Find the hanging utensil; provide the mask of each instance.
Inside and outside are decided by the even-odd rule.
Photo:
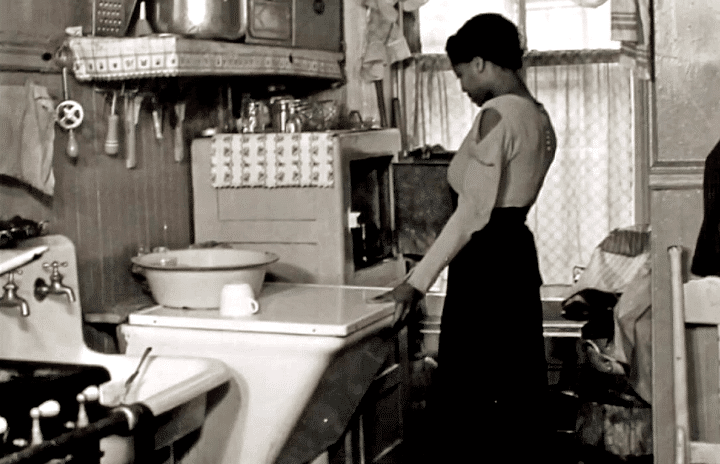
[[[79,152],[78,145],[74,133],[74,129],[80,126],[84,117],[84,111],[82,106],[77,102],[69,99],[68,82],[68,67],[70,64],[67,47],[63,45],[56,53],[55,59],[62,68],[63,101],[56,107],[55,114],[57,124],[62,128],[68,131],[68,141],[66,149],[67,155],[72,158],[76,158]]]
[[[118,122],[119,118],[116,113],[117,91],[113,91],[110,114],[108,117],[108,125],[106,138],[104,146],[104,150],[107,155],[114,156],[118,153],[119,148],[118,133]]]
[[[137,163],[136,156],[136,131],[135,129],[139,119],[139,114],[142,98],[137,92],[127,92],[124,96],[124,112],[126,155],[126,168],[131,169],[135,168]]]
[[[135,37],[140,37],[149,35],[153,34],[153,30],[147,18],[146,13],[146,5],[144,1],[141,1],[139,7],[139,14],[132,35]]]
[[[154,131],[155,137],[158,141],[163,139],[162,126],[162,118],[161,109],[156,96],[153,94],[151,98],[152,104],[152,114]]]
[[[404,156],[407,152],[407,145],[408,147],[406,125],[403,112],[401,106],[401,102],[399,98],[396,97],[392,99],[392,123],[393,127],[398,128],[400,132],[401,144],[401,151]]]
[[[233,101],[231,85],[228,84],[227,89],[227,113],[225,122],[225,132],[230,133],[236,132],[236,125],[233,108]]]
[[[374,80],[376,95],[378,109],[380,118],[380,122],[381,128],[388,128],[388,117],[385,104],[384,90],[383,85],[383,80]]]
[[[183,127],[185,116],[186,103],[183,101],[175,103],[174,107],[176,118],[176,124],[174,130],[175,137],[174,152],[174,158],[176,162],[182,162],[184,158],[184,138]]]

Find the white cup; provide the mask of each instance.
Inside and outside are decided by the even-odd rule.
[[[224,317],[237,317],[255,314],[260,310],[258,301],[254,298],[254,294],[251,286],[246,283],[230,283],[223,286],[221,293],[220,311],[220,315]]]

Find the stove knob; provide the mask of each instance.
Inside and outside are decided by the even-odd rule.
[[[60,405],[58,401],[54,400],[48,400],[38,406],[38,409],[41,417],[53,417],[57,416],[60,412]]]
[[[12,442],[13,446],[17,447],[18,448],[23,448],[28,446],[28,442],[26,439],[22,438],[14,438]]]
[[[41,444],[44,440],[40,427],[39,419],[41,415],[38,407],[35,407],[30,410],[30,417],[32,418],[31,435],[31,440],[30,445],[35,446]]]
[[[87,402],[97,401],[99,398],[99,388],[96,386],[92,385],[87,387],[81,392],[84,395]]]
[[[0,416],[0,437],[1,435],[2,439],[0,442],[0,444],[5,444],[6,441],[8,436],[9,430],[8,422],[7,421],[4,417]]]
[[[78,404],[78,415],[76,423],[76,427],[81,428],[87,426],[89,423],[89,421],[85,407],[86,398],[83,393],[79,393],[76,397]]]

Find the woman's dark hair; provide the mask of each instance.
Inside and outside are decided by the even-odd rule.
[[[469,20],[453,35],[448,38],[446,44],[446,52],[453,66],[462,63],[470,63],[476,56],[492,62],[501,67],[516,71],[522,67],[523,52],[517,27],[510,21],[501,15],[493,13],[477,15]]]

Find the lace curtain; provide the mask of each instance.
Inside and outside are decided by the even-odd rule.
[[[619,64],[619,51],[545,52],[530,56],[526,70],[526,81],[532,93],[543,103],[551,117],[557,133],[558,145],[556,157],[537,202],[531,211],[528,222],[536,237],[542,274],[546,284],[572,283],[572,267],[586,265],[593,250],[613,228],[634,225],[634,170],[635,162],[633,129],[632,70]],[[409,149],[438,144],[451,151],[458,148],[478,111],[463,92],[444,55],[418,55],[405,71],[406,88],[412,96],[406,104]]]

